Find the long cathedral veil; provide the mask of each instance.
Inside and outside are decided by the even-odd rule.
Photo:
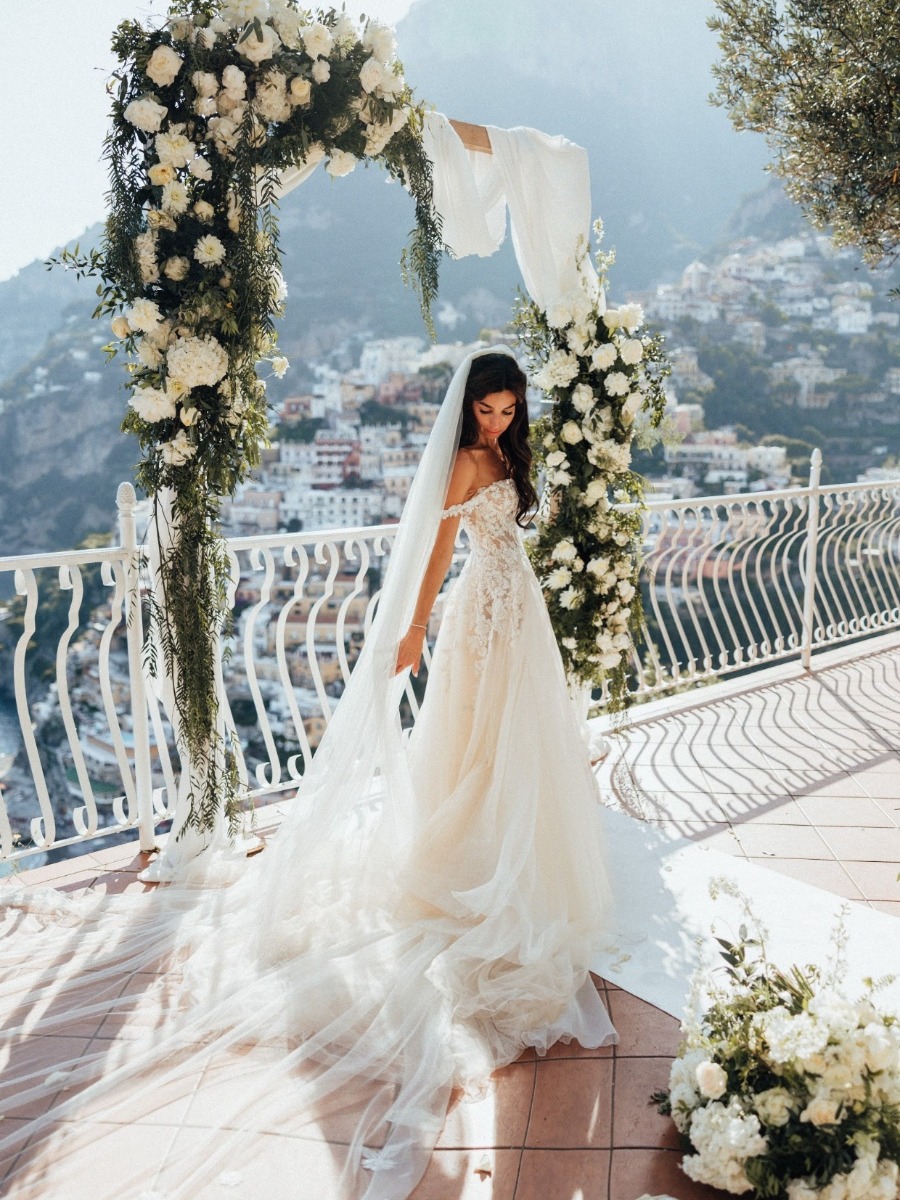
[[[518,995],[522,976],[493,969],[490,957],[509,958],[513,922],[503,908],[466,931],[446,915],[422,912],[404,896],[400,876],[416,804],[397,712],[403,678],[394,675],[397,644],[408,626],[439,525],[459,438],[465,382],[474,356],[511,351],[501,345],[468,355],[455,372],[416,474],[394,541],[375,620],[331,723],[269,849],[250,863],[211,853],[200,857],[177,883],[159,888],[154,896],[78,897],[14,886],[3,889],[6,931],[0,996],[10,1057],[0,1096],[0,1158],[17,1162],[6,1196],[72,1200],[75,1156],[88,1152],[98,1165],[115,1152],[116,1130],[136,1109],[155,1112],[146,1162],[119,1163],[117,1173],[92,1178],[92,1200],[192,1198],[213,1182],[271,1168],[247,1163],[248,1132],[281,1139],[273,1157],[298,1139],[322,1149],[331,1183],[297,1195],[393,1200],[407,1195],[422,1174],[443,1122],[452,1087],[478,1090],[495,1067],[515,1058],[525,1041],[543,1050],[559,1036],[593,1030],[596,1044],[615,1036],[592,988],[583,989],[590,942],[586,933],[577,972],[565,965],[545,987],[542,953],[554,960],[556,929],[536,930],[525,968],[530,995]],[[60,1060],[52,1071],[29,1056],[34,1037],[91,1029],[104,1018],[88,1045],[60,1037]],[[533,1003],[534,1029],[507,1031],[501,1017],[512,1006]],[[566,1013],[551,1009],[560,978],[574,990]],[[602,879],[590,904],[603,905]],[[555,1018],[540,1016],[545,998]]]

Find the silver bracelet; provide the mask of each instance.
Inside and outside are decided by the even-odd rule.
[[[410,627],[421,628],[427,632],[427,625],[424,625],[416,623],[410,623]]]

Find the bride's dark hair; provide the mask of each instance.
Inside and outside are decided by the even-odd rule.
[[[526,398],[527,378],[512,356],[504,353],[480,355],[472,360],[465,388],[459,446],[463,448],[474,445],[478,441],[479,431],[473,408],[474,404],[488,395],[505,391],[513,392],[516,401],[514,417],[510,425],[497,439],[497,443],[506,461],[519,498],[516,520],[522,527],[528,524],[526,518],[537,505],[537,496],[531,481],[532,456],[528,438],[529,426]]]

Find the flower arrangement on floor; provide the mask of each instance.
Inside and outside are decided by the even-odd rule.
[[[900,1017],[880,1012],[875,1003],[876,984],[869,981],[862,997],[852,1003],[839,987],[844,940],[842,927],[837,933],[835,961],[827,975],[814,965],[782,971],[767,960],[763,934],[751,939],[744,925],[735,944],[719,938],[728,982],[714,991],[711,1007],[682,1026],[685,1036],[671,1070],[669,1089],[652,1097],[662,1113],[672,1116],[688,1151],[682,1165],[689,1178],[730,1192],[777,1200],[895,1200],[900,1166]]]
[[[361,29],[345,13],[307,11],[291,0],[181,0],[160,29],[127,20],[117,29],[112,45],[121,65],[113,77],[112,126],[104,147],[110,170],[109,212],[102,249],[82,257],[77,248],[55,261],[102,279],[95,316],[113,315],[111,354],[127,352],[131,394],[123,428],[137,437],[143,452],[136,481],[155,500],[164,488],[173,491],[171,541],[160,548],[163,601],[158,607],[157,633],[175,693],[179,747],[203,773],[202,795],[191,796],[190,827],[209,829],[224,799],[231,819],[236,818],[234,755],[218,733],[215,673],[218,635],[226,616],[227,555],[217,530],[219,506],[256,464],[268,430],[265,383],[256,372],[262,360],[280,377],[289,365],[277,352],[273,318],[282,313],[286,290],[281,274],[277,222],[272,207],[281,171],[323,161],[332,177],[347,174],[361,160],[375,160],[406,187],[415,200],[416,224],[403,263],[405,276],[416,286],[428,328],[443,240],[432,202],[431,165],[421,145],[422,107],[415,105],[397,57],[392,29],[370,20]]]
[[[612,708],[625,701],[627,655],[642,614],[638,578],[642,518],[639,505],[643,492],[641,477],[629,469],[637,420],[642,413],[646,432],[658,430],[665,411],[664,381],[669,372],[659,335],[640,334],[644,314],[637,303],[607,309],[605,299],[608,271],[615,253],[600,251],[603,229],[599,219],[594,226],[597,243],[595,272],[581,268],[583,286],[547,312],[521,297],[514,323],[530,355],[534,382],[553,402],[551,411],[534,424],[535,471],[544,473],[546,488],[536,536],[528,545],[532,563],[540,579],[568,676],[583,685],[606,685]]]

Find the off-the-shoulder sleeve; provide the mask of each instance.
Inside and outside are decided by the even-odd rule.
[[[441,520],[462,515],[466,507],[466,503],[454,505],[442,511],[441,516]]]

